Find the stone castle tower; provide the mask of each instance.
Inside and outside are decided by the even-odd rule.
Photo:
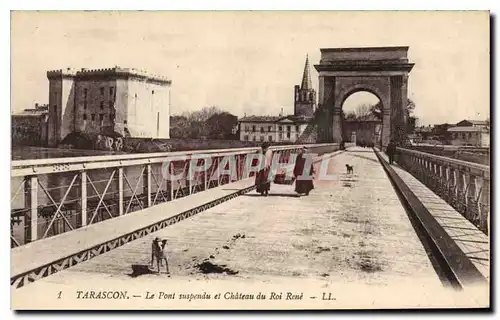
[[[297,85],[294,88],[294,115],[296,116],[313,117],[314,112],[316,107],[316,92],[312,87],[309,60],[307,55],[304,69],[301,86]]]

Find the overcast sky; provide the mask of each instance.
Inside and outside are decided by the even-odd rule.
[[[409,59],[416,64],[409,77],[409,96],[416,104],[415,114],[423,125],[447,122],[454,123],[466,118],[482,120],[489,116],[489,14],[482,12],[363,12],[118,12],[114,13],[92,12],[13,12],[12,17],[11,57],[12,61],[12,111],[18,111],[48,101],[48,82],[45,71],[69,67],[78,68],[103,68],[116,66],[140,68],[172,78],[172,112],[176,114],[214,105],[240,116],[244,114],[277,115],[283,107],[286,113],[293,113],[293,85],[300,84],[306,55],[309,54],[311,64],[319,63],[321,47],[409,46]],[[351,109],[358,104],[376,101],[370,94],[359,94],[347,100],[345,109]],[[313,85],[317,90],[318,74],[311,67]]]

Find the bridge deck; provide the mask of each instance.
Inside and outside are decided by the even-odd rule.
[[[403,283],[410,283],[413,291],[425,288],[426,292],[442,288],[442,284],[433,267],[430,259],[414,230],[398,197],[373,151],[366,149],[355,148],[331,158],[327,171],[336,175],[331,181],[315,181],[315,190],[307,197],[295,197],[292,186],[272,185],[270,197],[261,197],[252,192],[226,202],[197,215],[70,268],[13,291],[13,304],[25,305],[22,297],[33,297],[38,295],[55,296],[62,286],[71,288],[73,297],[77,288],[100,287],[145,288],[151,284],[169,286],[181,279],[199,284],[209,279],[240,283],[240,290],[247,284],[282,282],[292,283],[302,279],[320,283],[325,287],[341,284],[394,286],[397,290]],[[145,265],[149,264],[151,240],[155,237],[168,238],[168,253],[171,276],[151,274],[132,274],[132,265]],[[198,266],[203,263],[214,269],[221,266],[238,273],[232,275],[202,272]],[[354,175],[346,175],[345,163],[354,164]],[[37,300],[29,298],[31,306]]]

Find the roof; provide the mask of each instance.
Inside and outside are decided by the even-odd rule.
[[[308,55],[307,55],[304,69],[302,81],[301,85],[301,89],[304,90],[304,89],[307,90],[312,89],[312,84],[310,72],[310,67],[309,62]]]
[[[42,107],[41,108],[33,109],[26,109],[20,112],[16,113],[11,116],[15,117],[34,116],[40,116],[47,115],[49,110]]]
[[[69,78],[86,79],[93,77],[104,77],[108,76],[117,77],[126,77],[132,76],[136,78],[148,80],[158,82],[162,84],[171,85],[172,81],[166,77],[151,73],[145,70],[133,68],[126,68],[115,66],[110,68],[92,69],[82,68],[79,70],[72,68],[61,69],[55,70],[51,70],[47,71],[47,77],[50,81],[50,79],[63,77]]]
[[[467,119],[463,120],[457,123],[457,125],[462,123],[467,122],[471,123],[473,125],[481,125],[485,126],[487,125],[487,121],[483,120],[470,120]]]
[[[258,116],[252,115],[250,116],[246,116],[240,119],[239,120],[240,123],[243,122],[270,123],[307,123],[311,121],[311,118],[309,118],[301,116],[292,115],[282,116]]]
[[[274,122],[278,121],[281,117],[277,116],[258,116],[252,115],[250,116],[246,116],[240,119],[239,122]]]
[[[485,129],[480,127],[466,126],[459,126],[457,127],[453,127],[448,129],[448,132],[486,132],[486,130]]]

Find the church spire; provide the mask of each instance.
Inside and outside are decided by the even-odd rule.
[[[308,55],[307,55],[304,69],[301,87],[302,90],[307,89],[305,90],[312,89],[312,84],[311,79],[309,62]]]

